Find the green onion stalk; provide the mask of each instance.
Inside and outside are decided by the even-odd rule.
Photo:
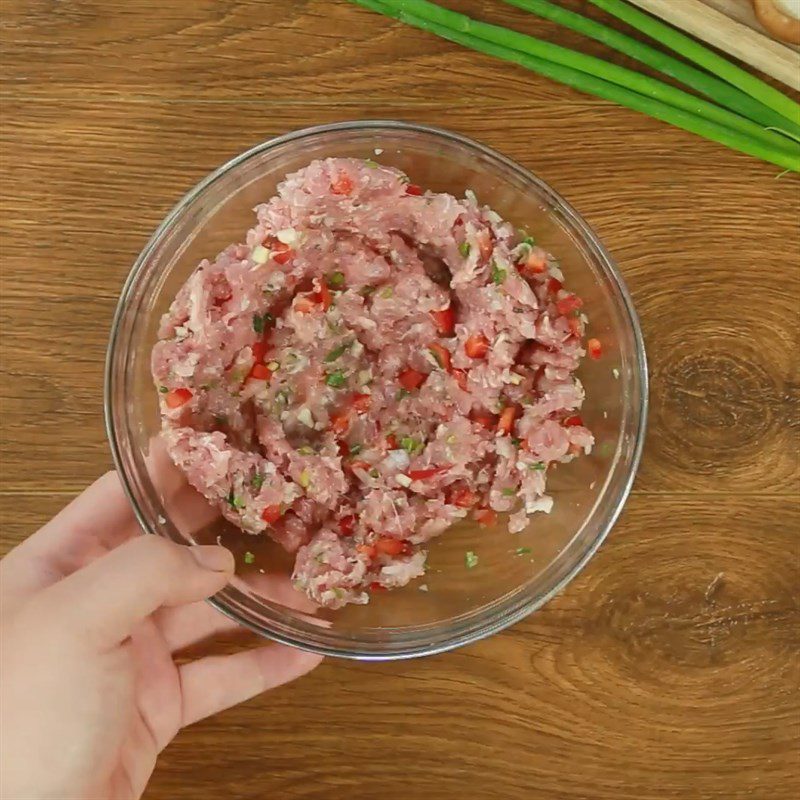
[[[779,136],[764,140],[765,131],[758,128],[759,136],[753,135],[744,123],[754,124],[741,118],[737,118],[737,127],[733,128],[701,115],[712,104],[695,97],[693,110],[676,107],[664,101],[665,95],[660,93],[656,99],[651,92],[643,94],[605,79],[611,66],[614,78],[623,79],[615,65],[534,39],[538,53],[556,53],[559,58],[565,58],[564,51],[572,56],[580,56],[580,62],[588,72],[507,46],[507,35],[515,32],[481,23],[422,0],[352,0],[362,6],[477,51],[518,64],[532,71],[582,91],[647,114],[655,118],[787,169],[800,172],[800,155],[787,148]],[[629,85],[643,88],[655,80],[627,70],[640,80],[629,79]],[[532,37],[516,34],[510,41],[527,44]],[[494,40],[488,40],[482,35],[491,35]],[[547,45],[546,49],[540,49],[538,45]],[[481,31],[481,36],[475,35],[474,31]]]
[[[594,39],[675,79],[710,98],[720,105],[766,127],[777,129],[785,128],[800,135],[800,125],[794,125],[782,115],[733,85],[666,53],[608,26],[545,0],[505,0],[505,2]]]
[[[596,6],[620,19],[645,34],[726,81],[771,108],[795,126],[800,125],[800,106],[788,97],[762,80],[742,69],[695,40],[663,22],[621,0],[589,0]]]

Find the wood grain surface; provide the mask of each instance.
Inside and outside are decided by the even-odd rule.
[[[630,502],[605,546],[566,591],[525,622],[482,643],[431,659],[379,665],[328,661],[309,677],[184,731],[162,757],[146,796],[149,800],[299,798],[574,800],[789,800],[800,793],[798,458],[800,259],[800,181],[763,163],[365,12],[341,0],[0,0],[2,61],[0,275],[2,461],[0,511],[3,552],[25,537],[110,464],[102,420],[102,367],[109,324],[121,282],[150,233],[179,196],[218,164],[262,139],[306,125],[353,118],[395,118],[443,126],[484,141],[537,172],[570,200],[595,228],[619,263],[642,319],[653,373],[650,426],[643,464]],[[491,0],[452,3],[472,14],[602,56],[604,48]],[[598,11],[576,0],[564,3],[598,17]]]

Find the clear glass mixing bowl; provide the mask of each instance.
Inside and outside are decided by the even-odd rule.
[[[222,542],[237,554],[237,576],[212,602],[221,611],[264,636],[321,653],[363,659],[393,659],[441,652],[498,632],[542,606],[583,567],[611,529],[631,488],[643,444],[647,402],[646,358],[640,328],[626,288],[611,259],[587,224],[557,193],[530,172],[481,144],[442,130],[388,121],[357,121],[306,129],[262,143],[227,163],[189,192],[161,224],[135,263],[123,289],[111,332],[106,369],[106,423],[115,463],[143,530],[183,543]],[[374,596],[367,606],[351,606],[336,612],[316,610],[288,584],[292,560],[264,537],[250,537],[222,520],[172,465],[158,442],[160,423],[156,392],[150,374],[150,356],[160,317],[197,263],[243,237],[253,220],[252,207],[271,196],[282,177],[317,158],[331,156],[371,158],[404,170],[417,185],[462,196],[468,188],[505,218],[530,231],[559,261],[570,287],[584,298],[592,335],[603,341],[604,355],[600,361],[586,360],[579,373],[588,395],[581,415],[597,437],[593,453],[552,471],[547,485],[556,502],[552,514],[535,514],[525,532],[510,535],[502,526],[490,531],[465,521],[432,542],[427,576],[406,588]],[[465,551],[473,551],[480,560],[475,569],[466,568]]]

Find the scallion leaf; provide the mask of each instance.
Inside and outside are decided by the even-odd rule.
[[[327,375],[325,383],[333,388],[342,388],[346,383],[346,377],[343,371],[337,370]]]

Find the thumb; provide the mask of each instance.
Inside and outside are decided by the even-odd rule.
[[[234,557],[227,549],[217,546],[182,546],[152,535],[145,535],[129,541],[104,556],[45,590],[34,602],[46,606],[45,613],[67,629],[104,647],[115,644],[127,638],[136,624],[162,606],[176,606],[207,598],[224,587],[234,572]]]

